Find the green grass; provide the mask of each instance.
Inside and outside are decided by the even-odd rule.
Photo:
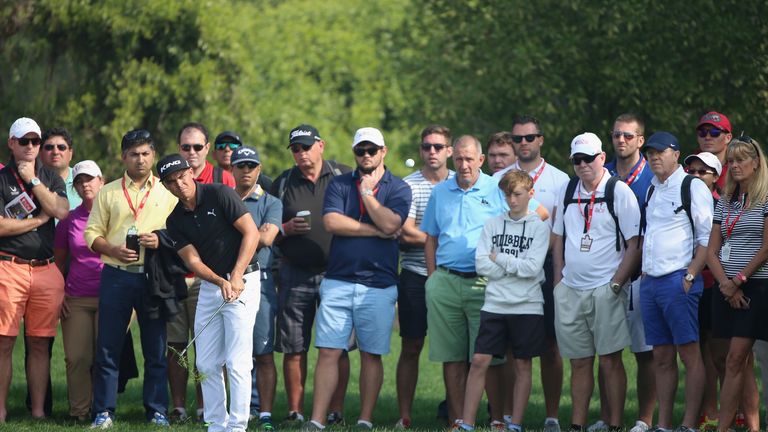
[[[23,370],[23,338],[18,339],[15,347],[13,370],[14,377],[9,396],[9,409],[10,421],[4,425],[0,424],[0,430],[19,431],[63,431],[84,429],[86,425],[74,425],[68,418],[68,406],[66,392],[66,375],[61,335],[56,340],[52,365],[52,372],[54,399],[54,414],[51,420],[39,421],[31,420],[24,405],[26,386]],[[413,425],[416,430],[435,430],[446,429],[435,419],[436,407],[444,395],[441,366],[428,360],[425,346],[420,363],[420,373],[413,413]],[[400,347],[400,341],[395,328],[392,336],[391,353],[384,357],[384,382],[374,415],[375,424],[386,430],[399,419],[395,386],[395,369]],[[141,377],[129,382],[125,393],[119,396],[115,431],[150,430],[144,419],[144,412],[141,396]],[[540,428],[544,418],[544,402],[539,379],[538,361],[534,361],[534,385],[525,421],[527,430]],[[351,353],[352,372],[345,407],[345,417],[348,423],[354,424],[359,412],[359,398],[357,380],[359,368],[359,355]],[[634,425],[636,410],[634,358],[626,349],[624,355],[629,385],[625,414],[625,425]],[[281,375],[282,356],[276,352],[276,360],[278,367],[278,388],[273,415],[274,419],[282,419],[286,414],[286,402]],[[565,361],[565,380],[559,415],[561,425],[566,426],[570,424],[570,410],[569,367]],[[305,405],[305,416],[311,412],[312,380],[316,357],[316,349],[311,349],[309,363],[310,373]],[[590,407],[590,423],[599,416],[599,401],[595,390]],[[202,427],[192,424],[173,425],[173,430],[186,431],[201,431]],[[141,351],[137,329],[133,331],[136,350],[141,372]],[[682,410],[682,380],[676,406],[676,420],[680,418]],[[194,408],[194,393],[191,383],[188,387],[188,408]],[[482,407],[478,421],[484,421],[487,417]],[[252,423],[250,430],[257,430]],[[681,366],[681,381],[684,370]]]

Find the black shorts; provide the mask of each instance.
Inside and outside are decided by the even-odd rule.
[[[544,301],[544,316],[545,334],[547,338],[554,339],[556,337],[554,324],[555,316],[554,286],[553,282],[554,274],[553,262],[551,253],[547,253],[543,267],[545,275],[545,280],[541,285]]]
[[[713,287],[709,288],[705,287],[702,292],[702,295],[699,301],[698,318],[699,322],[700,338],[703,333],[712,329],[712,300],[715,292],[719,292],[719,286],[716,282]]]
[[[746,296],[750,299],[750,309],[733,309],[718,288],[713,288],[712,303],[712,333],[714,337],[722,338],[743,337],[768,341],[768,279],[749,279],[741,288]]]
[[[508,349],[512,351],[513,357],[521,359],[528,359],[540,356],[545,347],[545,340],[544,317],[540,315],[529,315],[499,314],[480,311],[480,325],[475,345],[475,353],[491,355],[498,358],[503,358]]]
[[[275,351],[290,354],[302,353],[309,350],[316,311],[320,299],[319,294],[319,287],[325,273],[312,273],[292,265],[285,260],[281,260],[279,271],[277,327],[275,346]]]
[[[426,336],[427,330],[427,310],[425,296],[425,285],[427,277],[416,273],[406,269],[402,269],[397,287],[398,293],[398,317],[400,329],[400,336],[403,338],[422,338]]]

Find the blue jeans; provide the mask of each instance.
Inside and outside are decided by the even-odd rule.
[[[93,415],[107,411],[114,416],[116,408],[119,365],[124,340],[133,309],[137,312],[144,363],[143,399],[147,420],[151,419],[156,412],[166,415],[168,406],[166,349],[166,323],[162,318],[150,319],[147,315],[143,302],[146,295],[147,282],[145,274],[131,273],[105,265],[101,275],[99,302],[98,332],[96,356],[93,368]]]

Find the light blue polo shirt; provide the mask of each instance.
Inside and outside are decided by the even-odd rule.
[[[69,166],[69,173],[68,178],[64,181],[65,183],[68,202],[69,202],[70,210],[72,210],[79,206],[82,202],[82,200],[76,191],[73,185],[74,178],[73,173],[73,168]]]
[[[465,191],[459,187],[456,178],[442,182],[435,186],[428,202],[420,228],[429,235],[438,238],[436,265],[463,272],[475,272],[475,251],[481,233],[486,220],[508,210],[507,204],[497,182],[490,176],[481,172],[479,178],[472,187]]]

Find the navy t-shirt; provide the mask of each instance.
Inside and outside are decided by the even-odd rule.
[[[396,239],[385,239],[378,237],[355,237],[334,235],[331,242],[329,261],[326,273],[327,278],[362,284],[370,287],[385,288],[397,284],[398,256],[398,243]],[[333,178],[326,191],[324,201],[323,214],[340,213],[363,223],[374,224],[367,212],[362,211],[363,207],[357,184],[360,175],[356,170]],[[401,222],[406,220],[412,199],[411,188],[403,181],[386,170],[378,184],[375,196],[380,203],[400,216]]]

